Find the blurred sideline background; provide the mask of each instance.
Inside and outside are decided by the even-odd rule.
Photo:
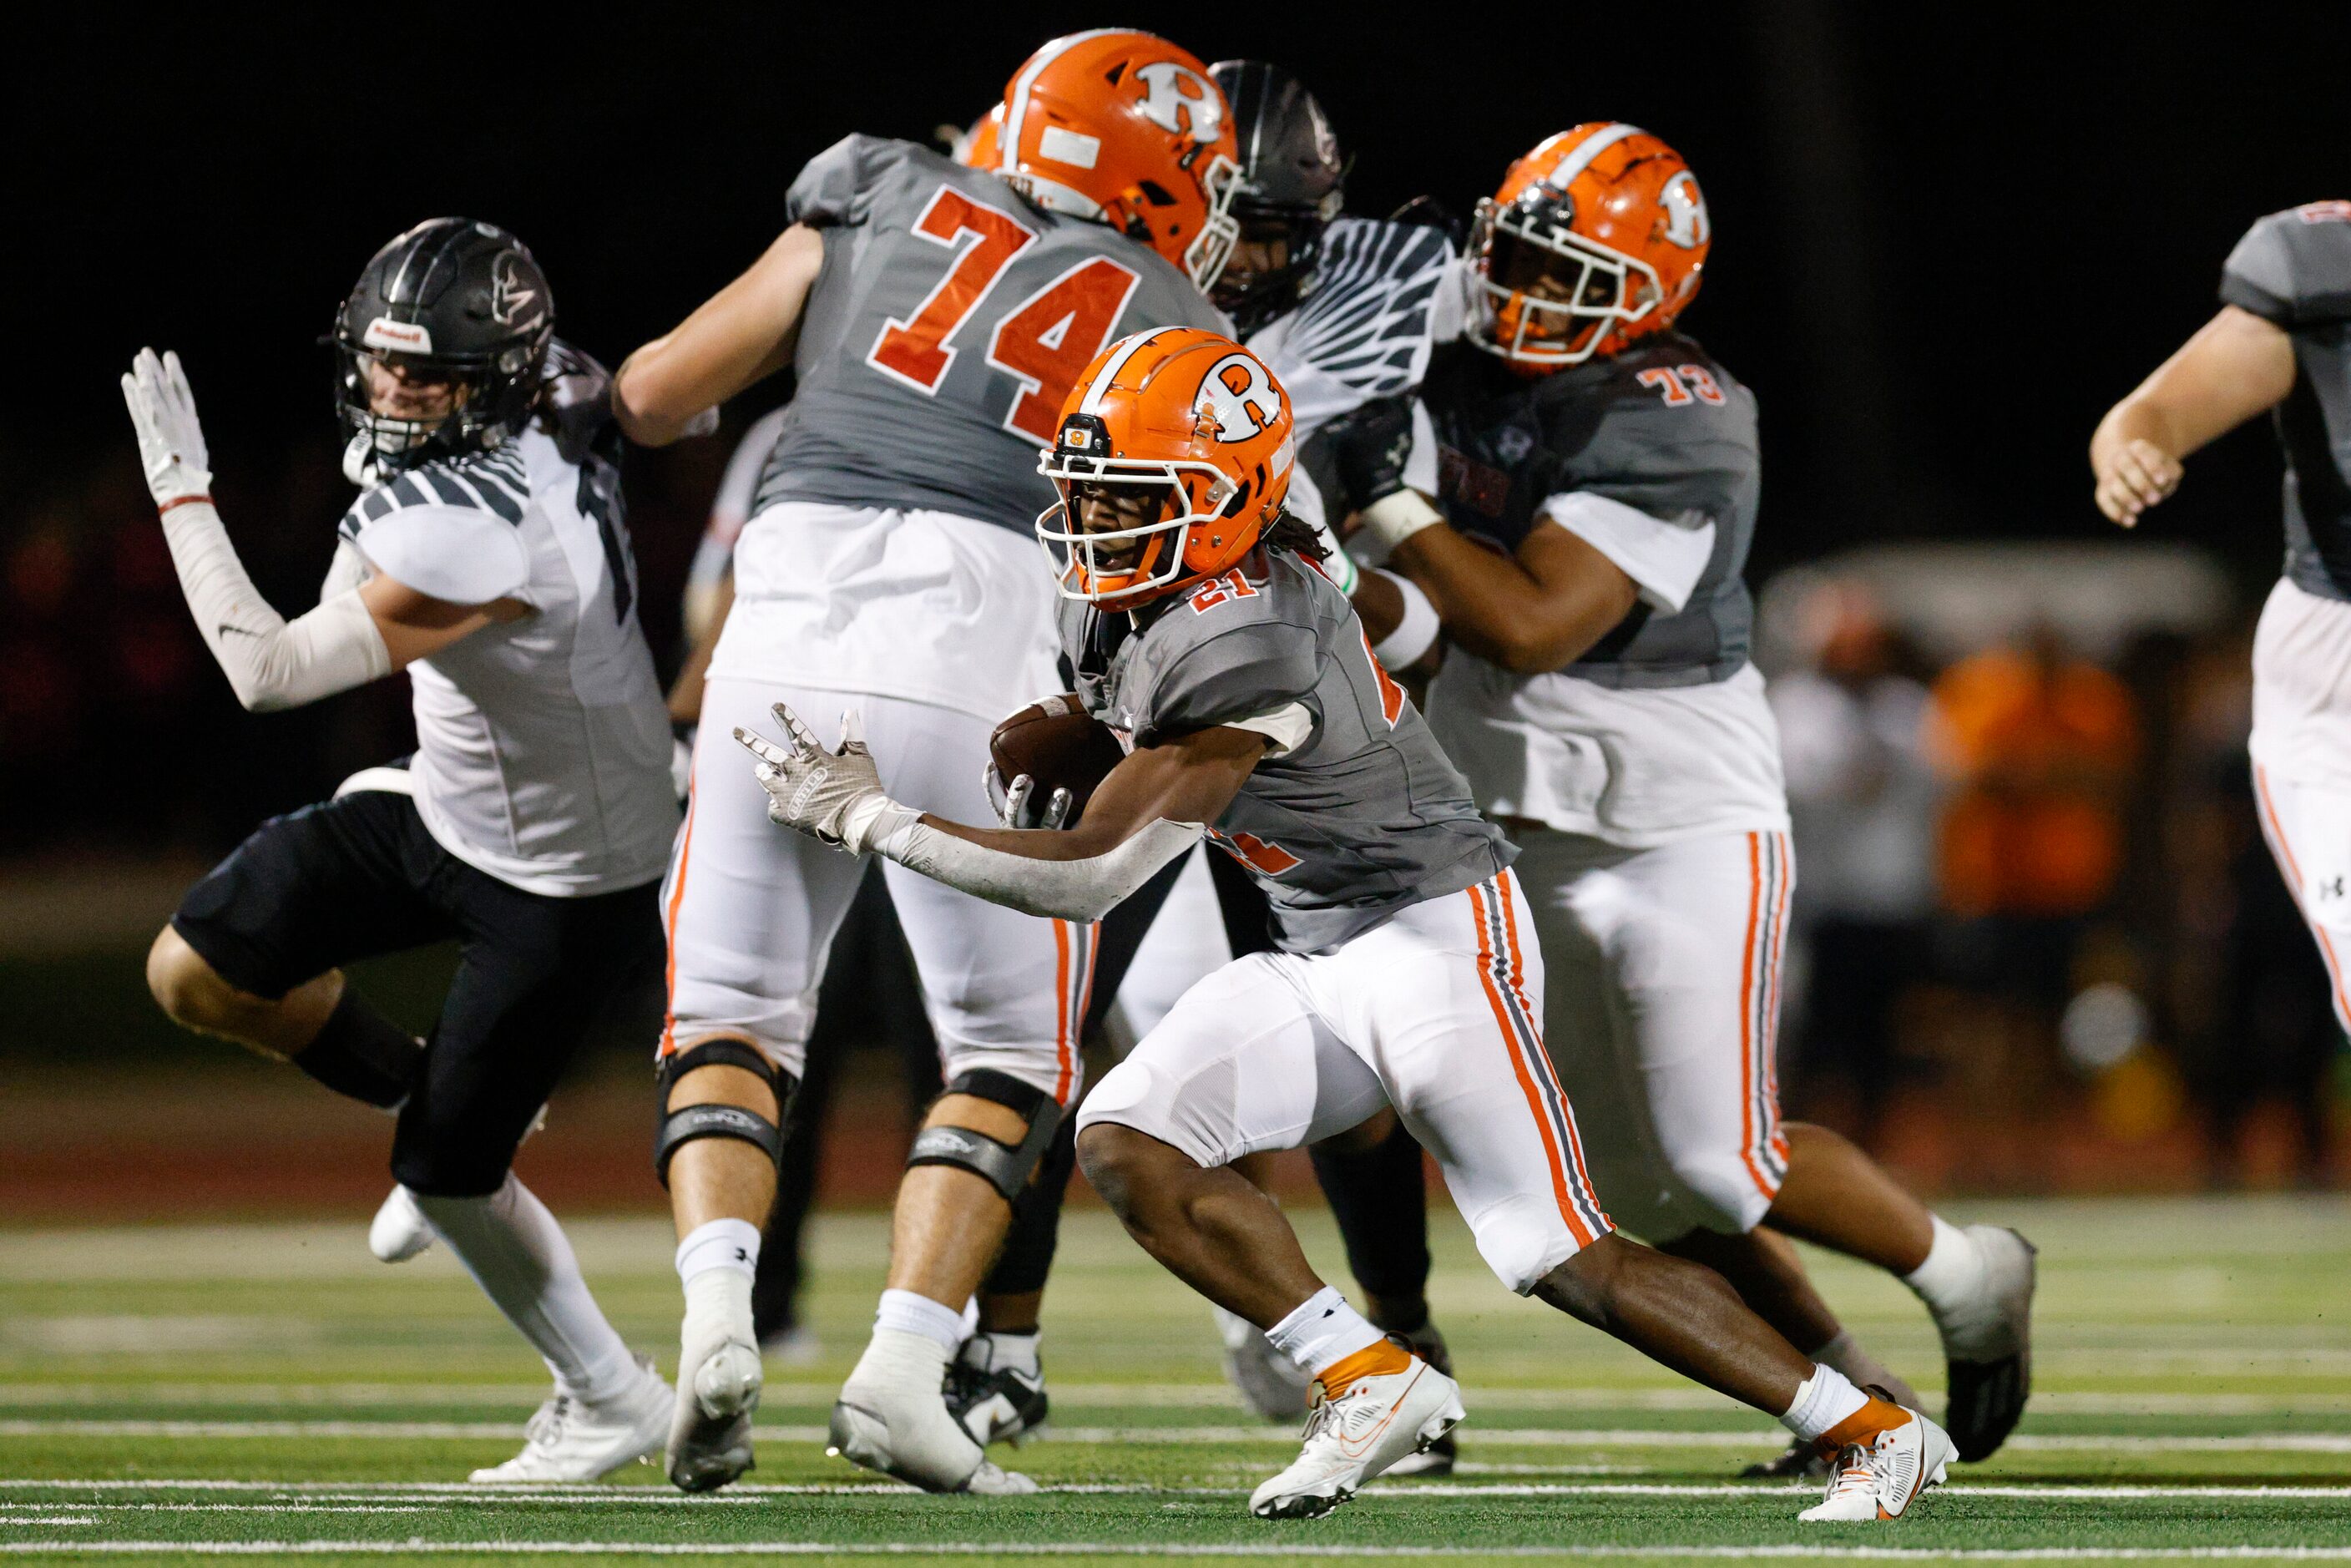
[[[1856,0],[1720,8],[1658,50],[1495,50],[1471,28],[1433,33],[1399,63],[1388,40],[1298,8],[1237,20],[1143,5],[1128,15],[1203,54],[1281,59],[1306,75],[1358,159],[1353,204],[1376,213],[1426,189],[1464,211],[1517,151],[1579,118],[1630,117],[1675,141],[1706,181],[1718,232],[1705,294],[1686,322],[1761,396],[1767,477],[1754,581],[1795,807],[1800,875],[1780,1070],[1788,1111],[1845,1129],[1930,1193],[2094,1192],[2343,1185],[2344,1054],[2316,957],[2260,841],[2244,758],[2251,622],[2278,560],[2277,455],[2259,425],[2193,460],[2183,493],[2128,538],[2095,517],[2082,452],[2097,414],[2206,319],[2229,245],[2262,212],[2351,192],[2337,63],[2351,50],[2351,16],[2293,6],[2214,15],[2091,4],[2005,26],[1991,12],[1891,21]],[[853,24],[768,11],[625,20],[550,37],[526,74],[500,51],[449,49],[333,16],[289,20],[260,48],[230,27],[71,21],[25,96],[35,118],[80,128],[72,147],[23,172],[50,272],[102,308],[26,311],[16,350],[51,371],[0,384],[0,1210],[12,1223],[294,1210],[363,1215],[384,1189],[385,1125],[289,1073],[167,1026],[141,981],[143,949],[186,885],[256,823],[409,747],[403,682],[267,718],[242,715],[193,631],[139,476],[112,378],[142,341],[182,350],[210,424],[225,517],[256,581],[283,607],[311,602],[346,501],[316,332],[373,246],[427,214],[460,210],[514,226],[549,268],[567,334],[609,361],[675,319],[772,237],[780,190],[801,161],[852,128],[917,139],[981,110],[1034,41],[1100,16],[1049,5],[1010,29],[997,12],[945,21],[883,60]],[[853,972],[827,1023],[852,1046],[818,1175],[829,1201],[883,1201],[923,1091],[904,970],[873,959]],[[559,1210],[657,1207],[648,1164],[651,1020],[616,1019],[519,1166]],[[648,633],[674,664],[684,570],[746,406],[727,411],[727,437],[642,455],[628,478]],[[436,127],[434,157],[370,156],[389,129],[357,108],[349,62],[362,49],[409,126]],[[426,1022],[448,960],[429,953],[367,967],[361,980],[398,1018]],[[1480,115],[1437,128],[1425,110],[1475,89]],[[194,81],[216,112],[183,113]]]

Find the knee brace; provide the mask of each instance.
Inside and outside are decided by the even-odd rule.
[[[948,1165],[965,1168],[987,1179],[1009,1202],[1016,1203],[1050,1143],[1061,1120],[1061,1109],[1049,1094],[1003,1072],[977,1068],[959,1074],[946,1086],[945,1093],[968,1095],[1003,1105],[1022,1115],[1028,1125],[1018,1145],[1008,1145],[967,1128],[941,1125],[924,1129],[914,1140],[908,1155],[907,1166]]]
[[[798,1081],[773,1066],[759,1051],[745,1041],[724,1037],[705,1040],[664,1059],[658,1068],[658,1113],[653,1159],[658,1180],[667,1188],[669,1166],[678,1147],[702,1137],[732,1137],[762,1148],[772,1161],[780,1164],[785,1127],[789,1125]],[[769,1084],[778,1106],[778,1120],[773,1123],[751,1111],[733,1105],[705,1103],[672,1110],[668,1101],[677,1080],[694,1070],[711,1065],[730,1065],[756,1073]]]
[[[1033,1180],[1012,1201],[1011,1222],[999,1253],[981,1288],[982,1295],[1021,1295],[1043,1289],[1057,1250],[1059,1224],[1068,1186],[1076,1166],[1073,1121],[1063,1117],[1042,1158]]]

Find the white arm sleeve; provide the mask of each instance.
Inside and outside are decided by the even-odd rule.
[[[981,845],[927,827],[916,816],[874,842],[873,851],[937,882],[980,898],[1037,916],[1090,923],[1100,919],[1164,866],[1189,851],[1206,833],[1203,825],[1156,819],[1106,853],[1082,860],[1055,861],[1029,858]]]
[[[162,518],[169,548],[197,627],[246,709],[259,711],[295,707],[390,674],[392,664],[381,633],[355,588],[335,595],[289,623],[255,590],[210,502],[191,502],[172,507]]]
[[[1578,490],[1549,497],[1537,511],[1591,545],[1634,580],[1640,598],[1668,613],[1678,612],[1687,602],[1712,556],[1717,529],[1710,519],[1697,527],[1667,521],[1610,498]]]
[[[350,541],[339,538],[334,556],[319,591],[319,599],[320,603],[364,585],[371,574],[366,559]]]

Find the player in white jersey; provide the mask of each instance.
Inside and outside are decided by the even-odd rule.
[[[704,687],[703,735],[758,720],[778,700],[819,711],[855,706],[893,742],[893,788],[936,809],[969,815],[987,810],[973,757],[1000,716],[1057,687],[1050,586],[1037,570],[1031,521],[1050,493],[1033,467],[1071,380],[1112,336],[1146,325],[1217,321],[1203,295],[1229,246],[1234,145],[1221,95],[1196,59],[1151,35],[1109,30],[1055,40],[1009,83],[996,167],[975,170],[914,144],[853,135],[810,162],[784,196],[791,225],[752,269],[621,368],[615,406],[631,435],[653,443],[789,362],[797,390],[735,557],[735,599]],[[670,1475],[689,1490],[726,1484],[750,1465],[749,1418],[760,1382],[749,1295],[780,1135],[831,939],[862,873],[860,865],[768,830],[757,784],[705,744],[664,901],[672,959],[657,1161],[673,1195],[686,1305]],[[889,867],[890,890],[921,977],[948,1082],[911,1153],[874,1337],[843,1389],[835,1418],[885,1436],[846,1447],[853,1458],[935,1490],[1027,1490],[992,1464],[946,1409],[941,1382],[964,1336],[962,1316],[1081,1083],[1076,1033],[1087,1002],[1092,925],[1029,918]],[[991,1298],[988,1332],[1033,1341],[1039,1290]]]
[[[1889,1375],[1845,1333],[1771,1227],[1846,1252],[1904,1278],[1924,1300],[1944,1340],[1951,1435],[1961,1459],[1983,1458],[2013,1429],[2028,1394],[2032,1250],[2011,1230],[1949,1226],[1902,1191],[1864,1153],[1826,1129],[1780,1123],[1774,1060],[1782,938],[1794,875],[1775,728],[1748,650],[1751,608],[1742,575],[1761,496],[1754,395],[1674,323],[1696,293],[1711,234],[1695,174],[1665,141],[1625,123],[1590,123],[1552,137],[1513,165],[1470,238],[1474,308],[1462,341],[1441,349],[1419,393],[1440,445],[1437,508],[1403,480],[1392,441],[1366,429],[1350,489],[1367,531],[1426,594],[1457,645],[1430,688],[1431,724],[1487,810],[1525,850],[1519,866],[1552,978],[1545,1034],[1565,1089],[1584,1117],[1594,1188],[1620,1224],[1724,1272],[1795,1344],[1871,1382]]]
[[[174,1019],[292,1062],[328,1087],[397,1114],[391,1166],[402,1191],[549,1366],[557,1385],[517,1458],[473,1475],[488,1482],[590,1479],[660,1447],[674,1403],[668,1387],[601,1317],[554,1218],[510,1173],[511,1156],[570,1057],[601,1019],[658,986],[661,943],[654,893],[676,825],[664,707],[641,630],[602,371],[553,339],[553,299],[527,248],[494,225],[444,217],[400,235],[371,261],[338,320],[350,476],[359,484],[319,606],[288,622],[256,592],[213,506],[207,448],[178,359],[143,351],[122,383],[175,565],[200,632],[247,709],[299,706],[405,669],[413,689],[418,747],[405,789],[361,789],[266,822],[190,893],[150,953],[150,988]],[[344,979],[349,961],[455,938],[461,961],[430,1038],[420,1042],[371,1008]]]

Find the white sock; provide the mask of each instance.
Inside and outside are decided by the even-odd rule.
[[[1813,1442],[1865,1406],[1868,1397],[1842,1374],[1832,1368],[1816,1364],[1813,1375],[1801,1384],[1792,1406],[1780,1418],[1782,1425],[1801,1441]]]
[[[857,1365],[844,1385],[843,1395],[857,1387],[882,1388],[917,1394],[926,1392],[931,1398],[938,1398],[951,1351],[928,1333],[877,1326]]]
[[[498,1309],[540,1354],[562,1391],[588,1404],[601,1403],[626,1392],[639,1375],[631,1352],[600,1311],[580,1270],[574,1253],[555,1218],[541,1202],[509,1174],[502,1188],[486,1197],[413,1197],[434,1228]]]
[[[761,1239],[758,1228],[746,1220],[724,1218],[703,1223],[679,1242],[674,1260],[682,1282],[690,1284],[696,1276],[710,1270],[723,1269],[738,1271],[746,1277],[755,1277]]]
[[[1834,1369],[1856,1385],[1878,1385],[1893,1396],[1896,1402],[1911,1409],[1924,1408],[1915,1389],[1860,1344],[1848,1331],[1841,1331],[1835,1338],[1810,1354],[1812,1361]]]
[[[984,1330],[974,1333],[965,1342],[959,1355],[963,1363],[988,1371],[1014,1370],[1033,1377],[1040,1374],[1040,1330],[1019,1333]]]
[[[887,1289],[880,1296],[875,1317],[876,1334],[885,1330],[924,1336],[935,1341],[948,1356],[954,1354],[965,1337],[964,1312],[907,1290]]]
[[[1324,1287],[1265,1333],[1272,1344],[1311,1376],[1344,1357],[1377,1343],[1384,1336],[1348,1303],[1333,1287]]]
[[[1973,1239],[1936,1215],[1932,1219],[1934,1237],[1928,1258],[1904,1281],[1938,1318],[1965,1311],[1979,1302],[1986,1285],[1986,1266]]]

